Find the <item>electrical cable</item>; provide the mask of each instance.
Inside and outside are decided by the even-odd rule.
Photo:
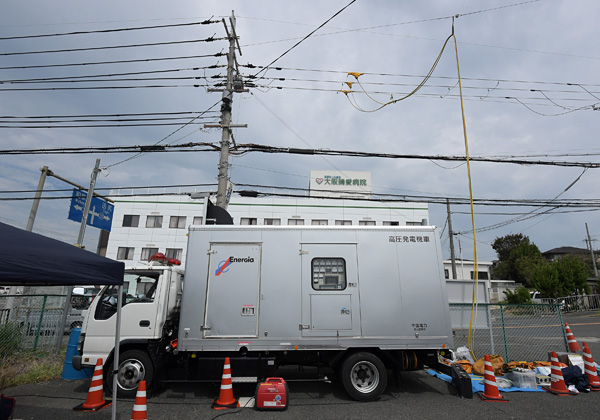
[[[152,145],[152,148],[157,146],[161,143],[169,138],[184,128],[189,125],[202,116],[206,113],[210,111],[220,103],[221,103],[221,99],[207,109],[191,120],[166,136],[161,139]],[[121,164],[132,160],[140,156],[146,152],[141,151],[126,159],[120,161],[116,163],[110,165],[106,167],[107,169]]]
[[[311,32],[291,47],[271,62],[261,70],[253,76],[256,76],[267,69],[276,62],[291,51],[321,28],[324,26],[342,12],[357,0],[352,0],[351,2],[337,12],[332,16]]]
[[[124,32],[141,30],[156,29],[191,26],[200,25],[204,25],[216,23],[220,23],[220,21],[211,21],[211,19],[200,22],[195,22],[176,24],[161,25],[137,27],[121,28],[99,30],[87,31],[78,31],[62,33],[46,34],[29,35],[6,37],[0,37],[0,41],[23,39],[68,36],[75,35],[90,34],[107,33]]]
[[[47,68],[65,67],[84,66],[102,65],[111,64],[122,64],[129,63],[148,62],[165,61],[184,60],[201,58],[220,57],[227,55],[221,51],[220,53],[201,55],[167,57],[139,59],[121,60],[86,62],[55,64],[32,65],[12,66],[8,66],[0,67],[0,70],[28,69]],[[225,66],[217,66],[221,68]]]
[[[87,51],[93,51],[126,48],[133,48],[154,46],[177,45],[204,42],[210,42],[222,40],[226,40],[228,38],[216,38],[212,37],[210,38],[193,40],[175,41],[170,41],[151,43],[107,46],[95,47],[77,48],[54,50],[27,51],[0,53],[0,56],[30,55],[37,54],[60,53],[67,53]]]

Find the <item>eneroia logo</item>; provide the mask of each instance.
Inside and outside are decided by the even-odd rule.
[[[238,258],[231,256],[226,260],[219,262],[217,270],[215,271],[215,275],[218,276],[228,271],[232,263],[251,263],[255,262],[253,257]]]

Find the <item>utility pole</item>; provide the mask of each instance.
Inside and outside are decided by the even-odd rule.
[[[229,150],[232,125],[231,124],[231,113],[233,100],[234,84],[234,64],[237,68],[235,53],[236,43],[241,56],[241,50],[237,41],[237,36],[235,28],[236,22],[233,10],[230,19],[231,34],[224,19],[222,20],[229,40],[229,50],[227,56],[228,65],[226,86],[222,93],[221,118],[222,137],[220,143],[221,149],[220,153],[217,196],[216,205],[224,209],[227,205],[228,172],[229,166]],[[235,86],[235,91],[243,91],[240,86]],[[236,71],[237,77],[240,71]]]
[[[587,241],[591,255],[594,272],[594,275],[597,279],[598,275],[598,271],[597,268],[593,249],[592,242],[589,232],[588,226],[587,223],[585,223],[587,235]]]
[[[27,225],[26,230],[30,232],[32,231],[36,216],[39,205],[40,200],[44,186],[46,177],[49,171],[47,166],[44,166],[40,169],[41,173],[37,188],[30,213]]]
[[[100,159],[97,159],[91,175],[91,179],[83,212],[81,225],[76,246],[84,249],[83,242],[89,211],[94,193],[94,190],[97,176],[100,171]],[[66,300],[59,328],[55,345],[56,352],[59,352],[62,341],[62,331],[65,330],[68,314],[71,308],[71,302],[73,287],[68,285],[67,290]]]
[[[454,234],[452,228],[451,214],[450,207],[449,199],[446,199],[447,203],[447,215],[449,234],[450,251],[451,255],[452,278],[457,279],[456,265],[455,256],[455,252],[453,238]]]
[[[85,205],[83,211],[79,234],[77,242],[77,246],[81,248],[83,247],[83,242],[89,211],[91,204],[93,196],[97,175],[100,171],[99,167],[100,163],[100,159],[97,159],[94,169],[91,176],[90,186],[88,190]]]

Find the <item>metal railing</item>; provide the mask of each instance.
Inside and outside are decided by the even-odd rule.
[[[65,328],[61,331],[62,318],[66,296],[62,295],[0,295],[0,356],[10,355],[22,349],[29,350],[58,350],[63,343],[64,338],[69,334],[71,329],[81,326],[85,308],[78,303],[76,299],[71,299],[74,305],[70,305]]]
[[[568,347],[564,330],[560,305],[540,304],[478,304],[471,320],[472,304],[450,304],[451,321],[455,343],[455,348],[467,347],[469,327],[472,323],[473,328],[472,339],[474,352],[478,358],[486,354],[500,354],[506,362],[511,361],[548,361],[548,353],[552,351],[567,351]]]
[[[542,298],[541,301],[547,304],[555,304],[560,306],[562,312],[577,312],[595,310],[600,310],[600,294],[593,294],[591,295],[575,295],[556,298]]]

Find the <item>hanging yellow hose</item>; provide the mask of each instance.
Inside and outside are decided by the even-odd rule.
[[[473,292],[471,313],[468,336],[468,349],[473,360],[477,360],[473,347],[473,338],[472,334],[473,330],[473,318],[476,306],[477,290],[478,277],[477,258],[477,248],[475,226],[473,199],[469,156],[467,132],[461,81],[459,60],[457,46],[457,41],[454,32],[454,24],[451,37],[452,36],[454,40],[458,77],[462,117],[467,169],[470,201],[471,216],[473,236],[474,256]]]

